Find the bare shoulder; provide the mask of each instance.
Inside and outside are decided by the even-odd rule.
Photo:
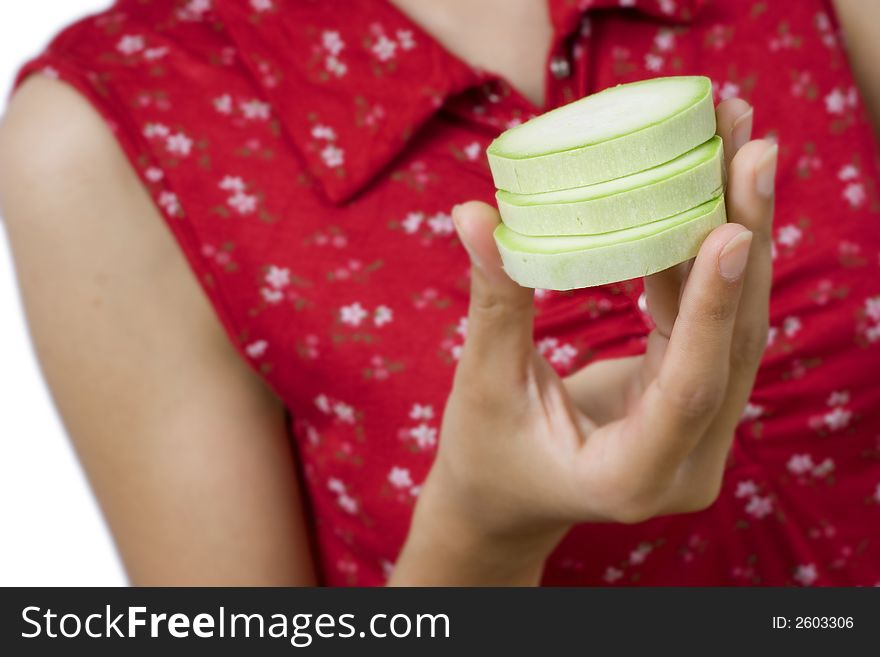
[[[0,128],[0,209],[5,221],[33,340],[53,396],[114,534],[133,582],[142,584],[197,583],[297,584],[314,581],[294,462],[280,402],[237,354],[160,213],[102,117],[72,89],[51,80],[32,78],[18,91]]]
[[[82,96],[66,84],[42,76],[33,76],[25,82],[13,97],[0,126],[0,200],[11,195],[16,197],[40,190],[52,175],[66,174],[52,183],[64,185],[69,176],[79,182],[88,171],[95,173],[113,172],[114,177],[122,177],[120,162],[124,158],[104,121]]]
[[[63,276],[68,280],[81,282],[106,277],[110,282],[102,287],[106,301],[137,300],[132,312],[159,304],[172,313],[175,305],[186,306],[186,317],[214,331],[218,324],[161,215],[120,147],[106,120],[75,90],[64,83],[35,75],[19,88],[0,124],[0,209],[10,237],[22,285],[26,293],[32,272],[32,263],[39,263],[41,274]],[[87,293],[88,285],[75,286],[70,292],[76,299]],[[150,290],[163,290],[165,296],[153,298]],[[143,285],[148,278],[154,287]]]

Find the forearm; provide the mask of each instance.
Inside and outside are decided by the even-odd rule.
[[[880,0],[833,0],[847,46],[848,57],[867,109],[872,121],[876,134],[880,137],[880,71],[877,66],[880,61]]]

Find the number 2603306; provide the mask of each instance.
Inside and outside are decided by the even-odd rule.
[[[854,621],[853,617],[833,616],[797,616],[793,618],[782,616],[777,616],[772,618],[772,625],[773,629],[850,629],[854,627]]]

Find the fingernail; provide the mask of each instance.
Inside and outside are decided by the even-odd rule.
[[[735,120],[731,130],[732,150],[737,151],[749,141],[752,133],[754,112],[751,106],[747,111]]]
[[[747,262],[753,234],[747,230],[739,233],[728,242],[722,250],[719,257],[719,272],[724,279],[731,282],[738,280],[742,275],[745,269]]]
[[[778,144],[773,144],[762,156],[757,166],[755,184],[757,193],[766,198],[772,197],[774,192],[778,153]]]
[[[457,211],[461,206],[456,204],[452,209],[450,213],[460,241],[462,245],[467,252],[473,266],[482,269],[482,264],[470,247],[465,239],[461,225],[457,216]]]

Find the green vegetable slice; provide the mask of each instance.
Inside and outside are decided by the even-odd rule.
[[[574,188],[622,177],[668,162],[712,137],[715,132],[715,117],[710,80],[701,76],[680,76],[648,80],[612,87],[541,115],[500,135],[486,150],[496,187],[516,194],[528,194]]]
[[[564,290],[594,286],[648,275],[665,269],[695,256],[703,240],[716,227],[726,222],[724,199],[722,195],[688,211],[647,224],[599,235],[583,236],[530,236],[519,234],[501,223],[494,233],[506,273],[521,286],[557,290]]]
[[[538,236],[555,235],[591,235],[624,229],[674,215],[696,206],[721,193],[723,149],[720,137],[715,137],[670,162],[621,178],[573,189],[525,195],[515,194],[501,190],[496,193],[496,200],[504,223],[511,229],[521,234]]]

